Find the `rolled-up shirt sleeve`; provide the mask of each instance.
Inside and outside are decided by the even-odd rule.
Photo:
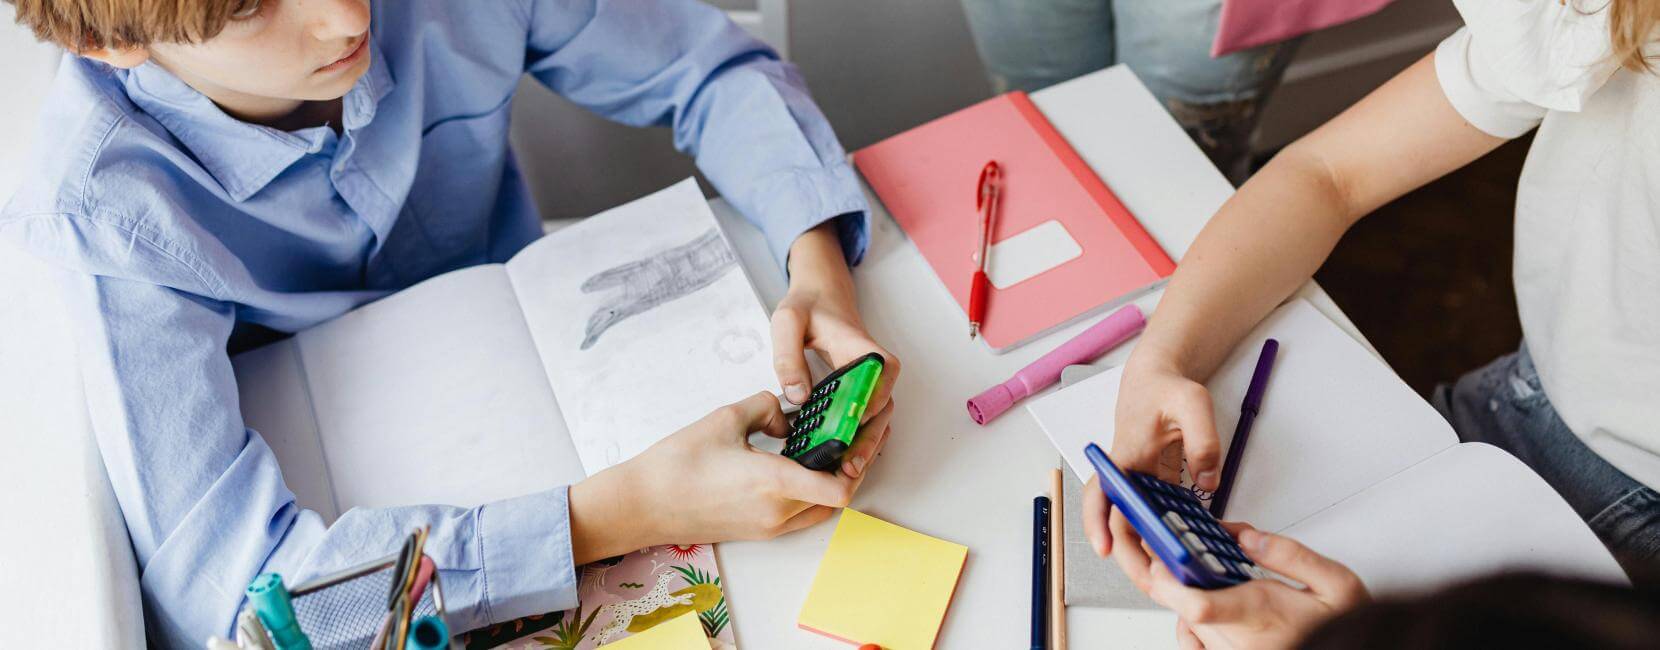
[[[1525,101],[1506,89],[1496,71],[1479,60],[1479,51],[1472,48],[1472,34],[1468,28],[1461,28],[1438,46],[1435,53],[1435,67],[1441,87],[1448,100],[1464,119],[1478,129],[1492,136],[1509,139],[1521,136],[1539,125],[1546,112],[1546,108]]]
[[[194,647],[210,634],[229,635],[247,583],[261,572],[278,572],[290,584],[391,554],[417,526],[431,527],[425,549],[437,564],[452,625],[466,629],[577,605],[565,487],[472,508],[429,505],[349,510],[330,526],[315,512],[301,508],[284,482],[272,449],[242,422],[235,380],[225,345],[235,319],[232,305],[141,281],[86,275],[64,280],[63,294],[70,309],[95,437],[136,553],[150,636],[168,647]]]
[[[1551,111],[1578,112],[1619,67],[1610,50],[1608,11],[1585,11],[1573,4],[1549,0],[1453,0],[1466,25],[1447,38],[1435,50],[1435,67],[1441,88],[1451,104],[1471,125],[1495,137],[1515,138],[1539,126]]]
[[[529,0],[527,70],[552,90],[599,115],[625,124],[670,126],[677,149],[693,155],[708,180],[744,216],[762,230],[780,266],[786,262],[790,245],[804,232],[834,218],[848,264],[858,263],[868,243],[868,208],[854,172],[827,120],[812,100],[796,68],[742,30],[716,8],[690,0]]]

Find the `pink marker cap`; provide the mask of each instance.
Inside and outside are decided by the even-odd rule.
[[[967,409],[972,419],[978,424],[983,425],[1009,409],[1016,401],[1014,394],[1003,384],[997,384],[967,401]]]

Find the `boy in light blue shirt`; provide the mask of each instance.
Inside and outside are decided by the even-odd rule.
[[[803,401],[809,380],[801,350],[812,346],[837,364],[881,348],[863,331],[848,270],[867,246],[866,205],[840,145],[794,69],[710,7],[687,0],[181,0],[161,7],[143,0],[11,0],[21,23],[70,50],[48,102],[37,166],[0,214],[0,239],[74,271],[54,288],[71,308],[95,436],[137,557],[150,638],[164,647],[194,645],[210,634],[228,635],[245,585],[259,572],[274,571],[296,580],[391,553],[410,529],[424,525],[459,630],[576,606],[574,566],[652,544],[769,537],[816,523],[849,500],[886,435],[891,408],[877,408],[839,473],[818,473],[746,446],[749,431],[784,432],[777,401],[764,393],[719,410],[635,459],[572,486],[469,509],[443,506],[355,509],[330,525],[295,504],[269,447],[243,424],[228,354],[280,333],[299,331],[446,270],[505,259],[540,235],[540,221],[508,145],[509,104],[524,73],[590,110],[626,124],[667,126],[714,186],[761,230],[792,283],[773,320],[777,368],[787,399]],[[674,517],[637,517],[651,510],[674,511]]]

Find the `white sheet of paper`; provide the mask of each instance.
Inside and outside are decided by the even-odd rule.
[[[1376,595],[1431,589],[1509,569],[1523,569],[1578,576],[1624,584],[1628,580],[1599,540],[1562,498],[1520,461],[1498,448],[1476,442],[1456,445],[1282,532],[1315,550],[1339,560],[1357,573]]]
[[[722,406],[763,390],[779,392],[772,364],[769,318],[694,180],[687,181],[571,225],[529,246],[506,266],[583,467],[591,474],[631,458],[659,440]]]
[[[258,433],[276,457],[286,485],[301,506],[316,511],[329,523],[337,518],[341,511],[337,503],[326,463],[296,339],[290,338],[237,355],[233,360],[239,394],[239,401],[245,425]]]
[[[1247,521],[1265,530],[1279,530],[1360,491],[1458,442],[1447,422],[1385,366],[1311,306],[1299,298],[1277,309],[1244,339],[1208,383],[1215,411],[1215,423],[1225,455],[1239,416],[1239,409],[1263,341],[1271,337],[1281,341],[1277,359],[1237,475],[1226,518]],[[1031,403],[1028,408],[1080,478],[1085,481],[1094,472],[1081,451],[1089,441],[1111,449],[1121,367],[1108,370]]]
[[[577,461],[502,265],[483,265],[445,274],[353,311],[298,335],[336,497],[342,509],[432,503],[469,507],[573,483],[586,476]]]
[[[990,248],[987,276],[991,284],[999,290],[1015,285],[1081,256],[1084,251],[1059,220],[1050,220],[994,243]]]

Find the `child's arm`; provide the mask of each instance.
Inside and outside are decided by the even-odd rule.
[[[65,286],[37,288],[61,294],[70,312],[94,435],[139,563],[142,594],[151,637],[166,647],[196,645],[209,634],[227,635],[248,582],[263,570],[281,573],[290,583],[390,554],[416,526],[431,526],[427,548],[438,564],[454,623],[463,629],[576,605],[576,586],[567,515],[567,492],[562,488],[471,508],[434,505],[385,508],[354,508],[327,526],[317,513],[301,508],[284,482],[275,456],[256,432],[245,428],[226,344],[234,323],[234,305],[143,282],[82,274],[65,279]],[[148,255],[143,240],[136,240],[137,255]]]
[[[775,258],[790,274],[790,290],[772,319],[775,365],[786,399],[801,404],[812,384],[802,350],[814,349],[836,367],[873,351],[885,356],[883,379],[868,409],[871,414],[886,405],[901,364],[864,330],[848,268],[859,261],[868,243],[868,207],[847,156],[796,69],[708,4],[686,0],[594,3],[594,13],[581,13],[551,2],[529,2],[527,71],[557,93],[609,119],[636,126],[659,125],[671,127],[676,148],[694,156],[701,171],[728,202],[762,230]],[[857,444],[846,456],[841,471],[858,477],[871,449]]]
[[[577,606],[576,566],[653,544],[766,538],[819,522],[851,498],[859,479],[808,469],[778,454],[756,450],[744,443],[751,430],[782,437],[786,430],[775,398],[765,393],[706,417],[631,460],[579,483],[470,508],[435,505],[352,508],[331,525],[295,502],[269,446],[242,422],[234,373],[224,348],[234,323],[234,306],[150,283],[91,275],[67,276],[64,286],[38,288],[63,295],[74,328],[94,434],[140,566],[141,588],[152,636],[168,647],[196,644],[210,634],[227,635],[248,582],[261,572],[279,572],[290,584],[388,555],[418,526],[430,526],[426,548],[439,567],[452,625],[465,629]],[[877,412],[862,435],[876,447],[884,440],[890,411]],[[151,253],[139,242],[137,255]]]
[[[1208,377],[1241,337],[1268,312],[1308,280],[1350,226],[1384,204],[1482,156],[1504,142],[1473,127],[1451,106],[1437,83],[1432,56],[1424,58],[1339,116],[1285,149],[1226,202],[1189,248],[1137,349],[1137,357],[1160,357],[1190,377]]]
[[[560,2],[529,2],[526,70],[554,92],[608,119],[635,126],[668,126],[676,148],[693,156],[710,183],[745,217],[762,229],[777,261],[783,267],[798,236],[834,218],[847,261],[857,263],[867,238],[865,201],[845,152],[793,65],[783,62],[771,48],[754,39],[713,6],[690,0],[640,0],[631,2],[584,3],[593,11],[579,11]]]
[[[1121,465],[1175,479],[1183,453],[1200,487],[1214,489],[1220,468],[1220,450],[1209,395],[1202,383],[1250,328],[1310,277],[1345,231],[1359,219],[1389,201],[1487,153],[1504,141],[1469,125],[1441,90],[1433,56],[1425,57],[1335,119],[1285,149],[1247,183],[1219,210],[1188,250],[1126,366],[1116,414],[1116,433],[1111,456]],[[1086,528],[1100,552],[1138,554],[1138,544],[1111,544],[1116,535],[1134,533],[1115,516],[1110,531],[1104,517],[1085,517]],[[1119,557],[1133,579],[1145,587],[1145,563]],[[1105,515],[1105,504],[1095,503],[1095,509]]]

